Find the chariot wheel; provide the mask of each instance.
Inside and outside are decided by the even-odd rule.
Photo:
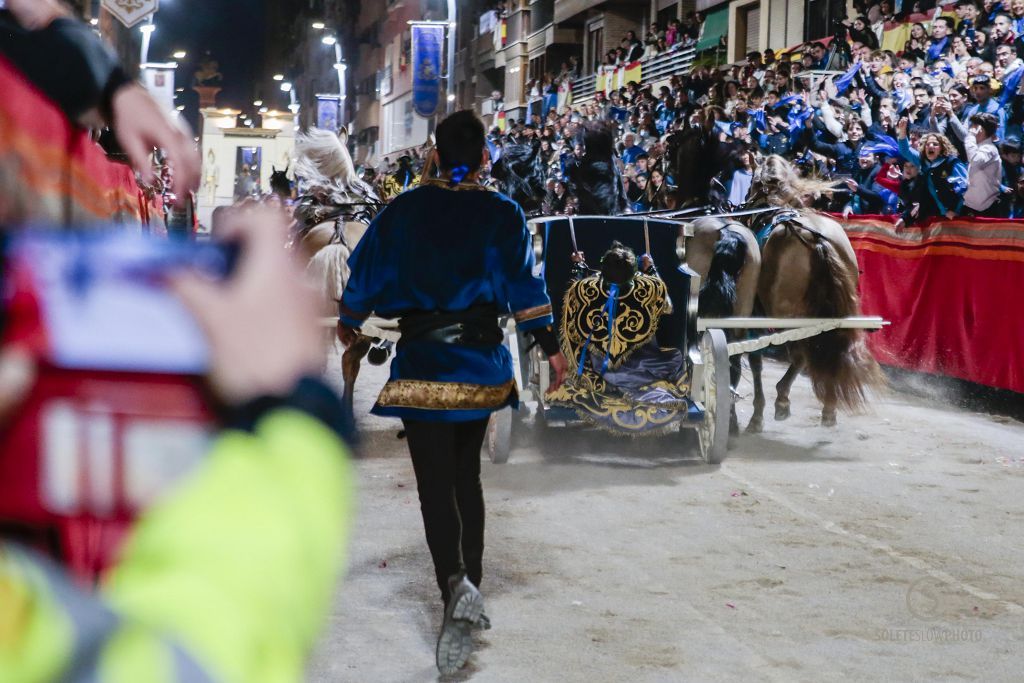
[[[491,462],[495,464],[504,464],[508,461],[511,448],[513,417],[511,408],[504,408],[492,413],[489,420],[485,441],[485,445]]]
[[[709,329],[700,338],[700,354],[703,370],[700,385],[693,388],[704,408],[704,420],[697,428],[701,455],[708,464],[720,464],[726,455],[729,428],[731,393],[729,382],[729,359],[727,342],[724,332],[718,329]]]

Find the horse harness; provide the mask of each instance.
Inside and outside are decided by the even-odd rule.
[[[801,212],[795,209],[783,208],[773,213],[769,212],[756,217],[752,220],[754,233],[759,246],[762,250],[770,236],[778,226],[785,226],[790,228],[798,227],[809,232],[821,241],[829,238],[816,228],[810,225]],[[806,246],[811,249],[813,245],[801,234],[800,230],[792,229],[793,234]]]

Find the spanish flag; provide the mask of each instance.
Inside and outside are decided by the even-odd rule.
[[[496,124],[500,131],[504,133],[506,129],[506,113],[503,111],[499,111],[496,116]]]
[[[508,31],[507,26],[507,19],[503,18],[501,21],[500,34],[502,47],[505,47],[507,43],[507,35]]]
[[[623,81],[623,85],[627,85],[631,82],[635,82],[639,85],[641,82],[641,63],[638,61],[634,61],[624,67]]]
[[[603,92],[607,93],[607,78],[606,74],[602,72],[597,74],[595,78],[595,92]]]

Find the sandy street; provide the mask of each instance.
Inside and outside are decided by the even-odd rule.
[[[483,464],[488,517],[483,593],[495,628],[483,634],[462,680],[489,681],[1020,681],[1024,675],[1024,425],[901,394],[883,396],[871,415],[841,416],[838,429],[817,427],[818,406],[804,377],[794,385],[792,419],[777,424],[770,403],[763,436],[741,437],[722,467],[709,467],[671,438],[624,440],[593,432],[527,429],[506,465]],[[365,365],[357,392],[357,410],[364,432],[360,509],[348,570],[309,676],[312,681],[435,681],[433,649],[442,611],[423,534],[413,474],[403,442],[394,437],[399,424],[366,414],[386,371]],[[766,363],[766,388],[781,376],[781,365]],[[749,395],[740,404],[741,422],[750,416]]]

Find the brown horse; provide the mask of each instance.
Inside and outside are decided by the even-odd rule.
[[[771,317],[794,318],[840,318],[860,315],[860,301],[857,289],[859,273],[855,253],[843,227],[829,217],[804,208],[817,193],[828,190],[826,185],[800,178],[789,163],[780,157],[768,157],[755,176],[752,194],[754,204],[780,207],[779,211],[751,217],[751,227],[762,243],[762,264],[757,287],[757,299],[764,313]],[[796,375],[805,369],[809,374],[814,392],[823,405],[821,419],[824,426],[835,426],[837,407],[853,410],[862,408],[866,401],[866,390],[883,384],[881,371],[865,345],[862,330],[836,329],[789,345],[790,367],[777,385],[775,420],[786,420],[790,415],[790,390]],[[762,427],[765,401],[761,381],[761,358],[755,352],[750,362],[755,388],[754,413],[747,431],[758,432]]]
[[[754,307],[761,264],[761,255],[755,236],[746,226],[733,220],[717,217],[703,217],[692,221],[693,235],[686,243],[686,264],[700,275],[702,284],[698,307],[698,316],[707,318],[750,317]],[[740,378],[740,355],[730,358],[730,386],[735,390]],[[738,433],[738,421],[733,403],[730,418],[730,434]],[[727,334],[731,337],[738,333],[730,330]]]

